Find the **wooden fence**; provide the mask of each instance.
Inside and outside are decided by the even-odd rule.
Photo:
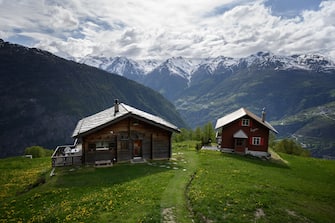
[[[67,166],[77,165],[81,165],[82,163],[82,156],[81,145],[76,145],[76,143],[73,145],[68,145],[58,146],[54,152],[51,158],[52,160],[52,167]]]

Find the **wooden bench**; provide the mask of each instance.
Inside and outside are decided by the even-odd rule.
[[[99,161],[95,161],[95,166],[98,167],[102,167],[111,166],[112,165],[112,161],[110,160],[97,160]]]

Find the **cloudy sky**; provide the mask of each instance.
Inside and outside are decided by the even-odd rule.
[[[64,57],[83,57],[87,55],[120,56],[126,56],[135,59],[164,59],[174,56],[182,56],[190,58],[202,58],[220,56],[243,57],[259,51],[269,51],[282,55],[290,55],[298,53],[319,53],[335,59],[335,0],[329,0],[195,0],[191,1],[181,0],[36,0],[0,0],[0,37],[6,41],[43,49]]]

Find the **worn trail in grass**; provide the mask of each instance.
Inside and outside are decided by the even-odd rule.
[[[162,222],[190,222],[191,216],[187,208],[187,204],[185,194],[186,185],[187,185],[192,175],[196,170],[198,161],[197,160],[197,155],[194,151],[194,146],[188,143],[181,144],[175,149],[176,153],[173,154],[172,162],[177,162],[180,166],[180,171],[175,171],[173,176],[170,180],[165,190],[162,195],[161,201],[162,215]]]

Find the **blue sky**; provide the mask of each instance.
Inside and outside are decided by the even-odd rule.
[[[322,1],[320,0],[269,0],[265,2],[265,6],[271,8],[273,13],[273,15],[286,17],[287,18],[291,18],[297,16],[298,16],[305,10],[312,10],[317,11],[319,8],[319,6]]]
[[[221,56],[244,57],[259,51],[270,51],[277,54],[286,55],[305,53],[318,53],[329,57],[335,58],[335,6],[335,1],[331,0],[232,0],[197,0],[191,1],[169,0],[162,1],[154,0],[125,0],[121,1],[99,0],[0,0],[0,38],[30,47],[37,47],[67,58],[80,58],[88,55],[113,57],[118,56],[125,56],[135,59],[164,59],[174,56],[182,56],[190,58],[201,58]]]

